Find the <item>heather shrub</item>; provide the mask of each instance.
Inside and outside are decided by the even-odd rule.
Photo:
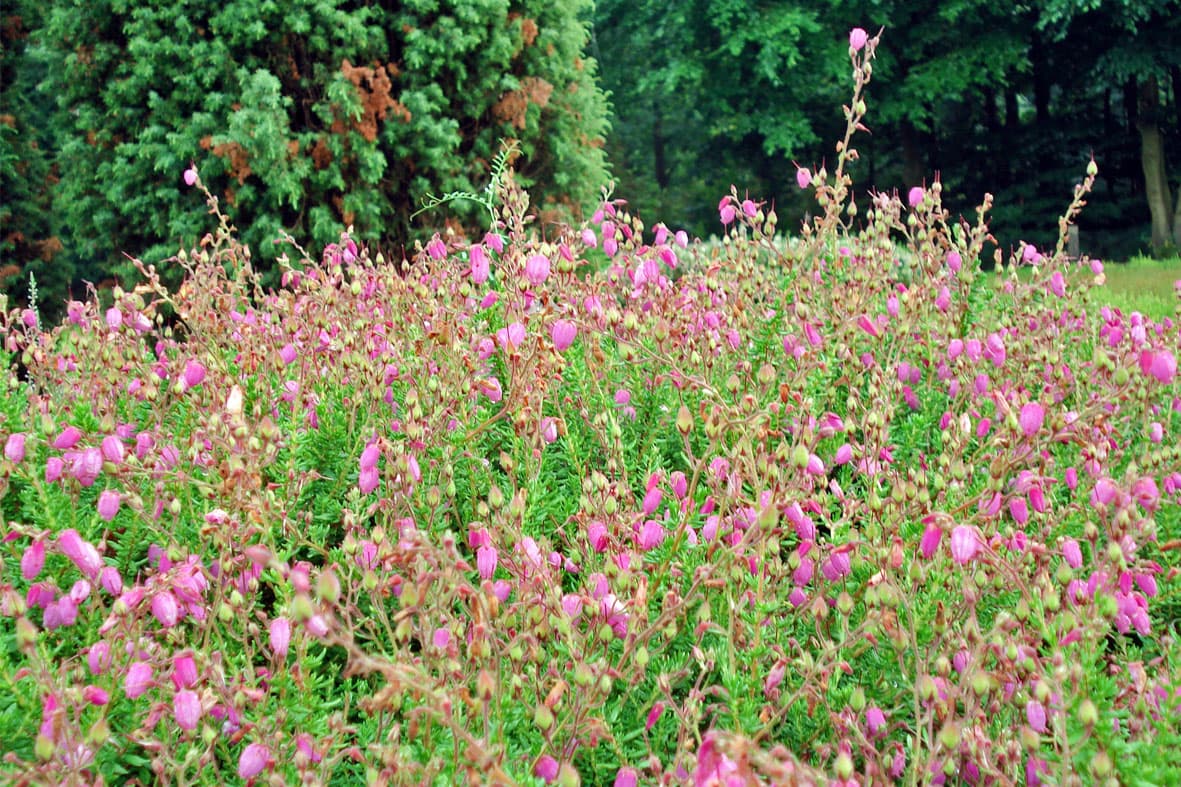
[[[978,268],[988,205],[972,225],[943,211],[940,185],[854,207],[846,171],[877,39],[851,38],[855,88],[834,166],[797,175],[820,211],[795,242],[780,243],[775,210],[732,192],[717,205],[724,239],[708,250],[661,223],[651,228],[610,197],[581,227],[538,228],[528,195],[509,171],[499,179],[494,226],[473,242],[434,237],[404,272],[346,233],[314,255],[288,243],[278,287],[266,288],[224,214],[205,243],[171,261],[187,274],[176,292],[141,262],[142,284],[114,291],[114,305],[74,301],[60,326],[43,329],[27,310],[5,315],[4,348],[23,364],[3,395],[3,590],[5,776],[17,782],[80,781],[664,784],[1165,782],[1180,764],[1176,628],[1180,395],[1178,325],[1098,303],[1099,263],[1069,263],[1059,249],[1019,249],[1000,288]],[[1089,172],[1063,222],[1070,222],[1095,174]]]

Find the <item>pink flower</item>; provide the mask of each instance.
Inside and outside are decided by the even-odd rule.
[[[747,199],[742,202],[741,207],[744,214],[748,217],[753,217],[757,215],[758,209],[757,205],[751,200]]]
[[[370,442],[362,452],[359,463],[360,470],[370,470],[376,467],[381,454],[380,446],[375,442]]]
[[[176,689],[191,688],[197,683],[197,670],[194,657],[188,653],[173,658],[173,670],[171,680]]]
[[[1047,731],[1047,715],[1046,710],[1043,704],[1035,700],[1029,700],[1026,705],[1026,717],[1029,724],[1036,732],[1043,733]]]
[[[485,244],[499,254],[503,252],[504,246],[504,239],[498,234],[493,232],[489,232],[485,234],[483,241]]]
[[[110,648],[109,644],[105,640],[101,640],[90,647],[87,654],[87,663],[91,674],[96,676],[104,673],[111,663]]]
[[[103,567],[102,560],[94,546],[83,540],[77,531],[71,528],[64,531],[58,535],[58,549],[77,566],[84,575],[91,579],[96,579]]]
[[[426,249],[429,256],[435,260],[442,260],[446,255],[446,246],[437,233],[427,245]]]
[[[1045,409],[1039,402],[1031,402],[1022,406],[1018,420],[1023,433],[1027,437],[1032,437],[1040,430],[1043,424],[1045,416]]]
[[[640,529],[638,541],[641,549],[648,551],[662,543],[665,537],[665,531],[663,526],[659,521],[653,520],[646,520]]]
[[[733,205],[730,203],[729,198],[723,198],[719,205],[719,214],[722,225],[728,225],[734,221],[736,216],[736,211]]]
[[[1010,514],[1016,523],[1023,526],[1028,522],[1029,515],[1027,505],[1024,498],[1018,497],[1010,498],[1009,505]]]
[[[850,573],[851,569],[850,559],[848,553],[844,552],[835,552],[821,565],[821,572],[828,581],[833,582],[837,581]]]
[[[946,260],[949,270],[953,273],[957,273],[960,271],[962,264],[962,258],[958,251],[953,250],[948,253]]]
[[[432,640],[435,647],[441,649],[445,649],[450,642],[451,636],[450,631],[443,627],[439,627],[434,632]]]
[[[284,658],[288,651],[290,639],[291,631],[290,621],[285,617],[276,617],[270,622],[269,629],[269,643],[272,651],[275,656],[280,659]]]
[[[572,322],[565,320],[557,320],[554,324],[551,330],[551,334],[555,348],[559,352],[563,352],[571,346],[577,334],[577,326]]]
[[[1139,362],[1142,373],[1153,377],[1163,384],[1171,384],[1176,374],[1177,366],[1176,359],[1170,351],[1163,349],[1153,351],[1142,351],[1139,356]]]
[[[543,283],[547,278],[550,272],[550,262],[548,258],[540,254],[532,254],[527,258],[525,266],[525,277],[532,286],[536,287]]]
[[[163,627],[170,628],[176,625],[179,619],[179,608],[175,596],[169,591],[165,590],[157,593],[152,599],[150,606],[152,614]]]
[[[851,444],[845,443],[840,446],[837,450],[833,460],[834,464],[839,466],[846,464],[852,460],[853,454],[853,450]]]
[[[26,454],[26,435],[22,433],[14,433],[8,437],[5,446],[5,454],[6,458],[16,464],[22,462]]]
[[[173,699],[173,709],[175,721],[182,729],[191,731],[196,728],[201,716],[202,710],[200,699],[196,693],[187,689],[177,691]]]
[[[240,756],[238,767],[238,777],[244,779],[251,779],[263,771],[267,766],[271,756],[269,750],[265,745],[258,743],[252,743],[245,748]]]
[[[589,543],[594,551],[598,553],[604,552],[608,545],[608,531],[606,526],[602,521],[591,521],[587,528],[587,534]]]
[[[484,284],[488,279],[490,275],[490,262],[483,246],[479,244],[474,244],[469,249],[469,253],[470,273],[473,283],[480,285]]]
[[[861,50],[866,45],[868,38],[867,32],[863,29],[859,27],[855,27],[850,31],[849,38],[850,49],[855,52]]]
[[[559,763],[552,756],[544,755],[537,762],[534,767],[533,772],[536,777],[541,778],[547,785],[556,780],[559,772]]]
[[[82,486],[87,487],[92,486],[95,482],[102,469],[103,459],[100,449],[94,448],[87,448],[79,452],[71,452],[66,455],[70,462],[70,473]]]
[[[129,666],[124,682],[124,691],[128,698],[135,699],[142,695],[151,685],[153,681],[153,669],[150,664],[140,661],[136,661]]]
[[[99,496],[97,503],[97,510],[101,519],[106,522],[110,522],[117,514],[120,508],[121,501],[121,497],[119,493],[112,490],[104,490]]]
[[[598,240],[594,230],[586,228],[581,231],[581,239],[584,245],[588,247],[593,248],[597,246]]]
[[[745,780],[739,777],[737,764],[725,754],[716,749],[714,732],[707,733],[697,753],[697,763],[694,774],[694,787],[712,787],[732,784],[732,777],[736,784],[744,784]]]
[[[112,331],[116,331],[122,325],[123,319],[122,312],[116,307],[110,307],[105,314],[105,319],[109,329]]]
[[[184,170],[182,177],[185,184],[190,187],[194,186],[198,179],[198,173],[194,166],[190,165],[190,167]]]
[[[62,430],[52,442],[52,446],[57,449],[64,450],[68,450],[73,448],[80,440],[83,434],[76,427],[69,425]]]
[[[908,193],[908,205],[913,208],[918,206],[922,201],[925,195],[924,188],[916,186],[910,189]]]
[[[886,720],[884,712],[878,706],[871,706],[865,711],[866,719],[866,728],[870,737],[875,736],[886,725]]]
[[[494,547],[485,545],[480,547],[477,551],[477,569],[479,574],[482,579],[490,579],[493,575],[496,569],[498,562],[498,555],[497,551]]]
[[[182,378],[186,389],[192,388],[198,386],[204,381],[206,374],[206,368],[198,361],[194,360],[190,360],[186,362],[182,375]]]
[[[100,573],[99,580],[99,584],[106,592],[113,596],[118,596],[122,593],[123,585],[122,579],[118,569],[113,566],[105,566]]]
[[[39,575],[44,565],[45,559],[45,542],[38,540],[29,546],[24,552],[21,557],[20,565],[22,578],[27,581],[32,581]]]
[[[103,689],[92,685],[88,685],[83,688],[82,697],[90,705],[101,706],[106,705],[109,701],[109,693]]]
[[[602,247],[604,253],[609,257],[614,257],[618,250],[618,242],[613,238],[605,238]]]
[[[1048,286],[1051,292],[1058,297],[1066,297],[1065,279],[1061,271],[1055,271],[1050,278]]]
[[[633,768],[621,768],[617,773],[616,777],[613,783],[613,787],[637,787],[638,779],[638,772]]]
[[[942,535],[942,529],[933,521],[929,523],[925,529],[920,542],[920,551],[925,559],[930,559],[938,548]]]
[[[103,440],[101,444],[101,454],[105,460],[117,465],[122,463],[125,457],[125,450],[123,442],[117,435],[108,435]]]
[[[953,558],[957,563],[963,565],[971,561],[976,555],[980,547],[979,537],[975,528],[964,525],[959,525],[952,530],[951,537],[951,550]]]
[[[812,182],[812,175],[808,168],[799,167],[797,170],[796,176],[797,184],[800,189],[806,189]]]
[[[367,468],[360,471],[358,483],[358,488],[362,494],[368,495],[376,489],[379,483],[379,474],[376,468]]]

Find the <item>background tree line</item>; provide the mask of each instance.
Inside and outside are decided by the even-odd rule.
[[[882,190],[918,185],[938,171],[949,207],[968,214],[986,191],[997,195],[994,230],[1001,244],[1050,241],[1054,220],[1093,153],[1103,176],[1082,221],[1085,251],[1118,259],[1149,247],[1162,253],[1181,244],[1181,101],[1181,3],[1177,0],[1040,0],[1026,3],[754,0],[409,0],[402,2],[231,0],[10,0],[0,20],[0,273],[4,289],[25,299],[31,272],[50,311],[72,286],[129,274],[124,251],[157,262],[194,243],[209,227],[199,196],[181,185],[180,172],[192,161],[232,216],[264,268],[281,251],[271,242],[284,231],[311,245],[333,242],[344,227],[396,257],[446,220],[472,231],[479,223],[478,207],[460,202],[413,217],[426,195],[480,189],[502,139],[520,140],[519,169],[548,221],[577,214],[595,200],[609,177],[644,216],[706,235],[717,231],[716,200],[731,184],[774,202],[786,227],[799,222],[811,206],[794,184],[796,163],[811,167],[831,158],[849,88],[847,33],[852,26],[886,30],[869,93],[871,134],[859,141],[858,187]]]

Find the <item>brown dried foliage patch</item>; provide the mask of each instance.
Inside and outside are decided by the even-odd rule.
[[[526,111],[530,103],[543,108],[548,104],[554,88],[552,84],[539,77],[525,77],[520,82],[520,88],[505,94],[493,107],[493,113],[499,121],[510,124],[520,130],[524,130],[526,125]]]
[[[348,59],[343,59],[341,66],[341,71],[357,90],[362,104],[362,115],[354,124],[354,128],[368,141],[372,142],[376,140],[379,121],[383,121],[391,110],[399,118],[408,123],[411,119],[411,112],[391,95],[393,85],[390,73],[385,65],[375,63],[375,67],[353,66]],[[397,68],[391,64],[393,75],[397,76]]]
[[[228,142],[212,146],[214,155],[228,160],[230,176],[236,178],[241,186],[252,173],[249,163],[247,151],[237,142]]]

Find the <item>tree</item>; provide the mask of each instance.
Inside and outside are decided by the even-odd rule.
[[[286,231],[302,242],[328,243],[351,225],[354,238],[378,244],[394,256],[444,217],[441,212],[410,219],[427,194],[480,190],[503,139],[517,138],[522,152],[517,168],[545,209],[575,210],[594,199],[607,176],[601,142],[606,131],[606,99],[594,83],[595,64],[583,56],[590,0],[419,0],[398,3],[343,0],[171,0],[59,0],[51,3],[38,40],[51,65],[44,88],[58,98],[55,206],[70,228],[66,251],[99,267],[91,276],[129,269],[118,262],[123,251],[157,261],[196,241],[209,228],[197,195],[186,191],[179,176],[191,161],[234,219],[258,260],[276,255],[272,241]],[[483,220],[477,207],[455,202],[446,215],[458,215],[470,231]]]

